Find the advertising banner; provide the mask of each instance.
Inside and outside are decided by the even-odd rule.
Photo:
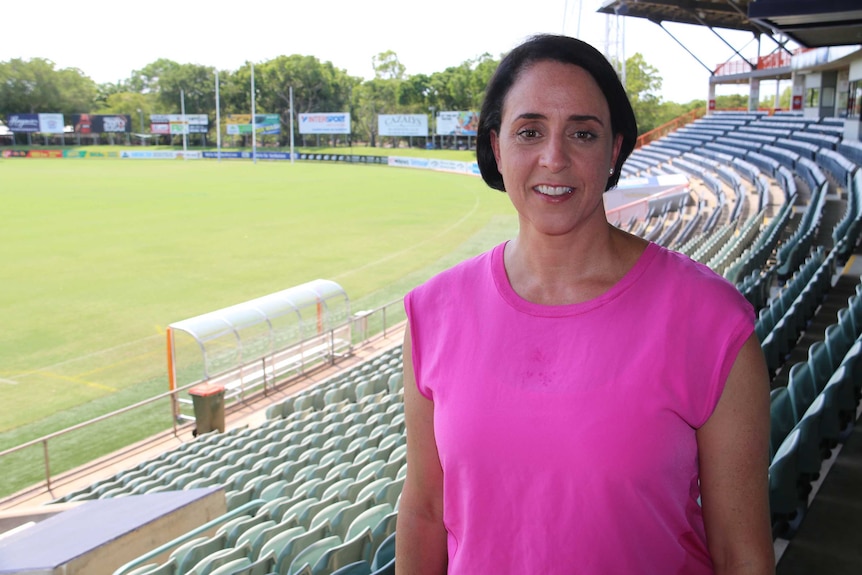
[[[281,129],[280,118],[278,114],[255,114],[255,127],[258,135],[277,135],[281,133]],[[230,114],[226,120],[226,130],[228,135],[238,135],[251,134],[252,127],[251,118],[251,114]]]
[[[39,114],[9,114],[7,117],[7,126],[12,133],[35,133],[39,131]]]
[[[44,133],[62,134],[64,131],[64,124],[63,115],[58,113],[39,113],[39,132]]]
[[[187,114],[184,116],[181,114],[150,114],[150,133],[163,135],[178,134],[205,133],[209,132],[209,117],[205,114]]]
[[[477,133],[479,118],[478,112],[468,111],[449,111],[438,113],[436,117],[436,135],[452,135],[475,136]]]
[[[209,122],[207,114],[186,114],[185,117],[181,114],[150,114],[150,122],[154,124],[169,124],[172,122],[180,122],[184,120],[191,125],[208,125]]]
[[[349,113],[308,113],[299,115],[299,134],[349,134],[351,130],[351,119]]]
[[[428,137],[428,117],[424,114],[404,114],[384,115],[378,115],[378,132],[380,136],[415,136]]]
[[[75,114],[71,116],[75,133],[82,134],[123,133],[127,133],[131,132],[131,115],[109,115],[87,114]]]

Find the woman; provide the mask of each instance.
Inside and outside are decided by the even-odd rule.
[[[409,323],[404,346],[404,378],[408,468],[399,510],[396,563],[398,574],[631,574],[772,573],[774,566],[767,493],[769,386],[760,347],[753,330],[754,312],[733,286],[692,260],[625,233],[607,223],[602,193],[616,184],[621,167],[634,146],[636,127],[632,109],[611,66],[594,48],[573,38],[539,35],[506,55],[488,86],[476,144],[480,169],[487,184],[508,194],[520,217],[517,238],[443,273],[411,292],[405,300]]]

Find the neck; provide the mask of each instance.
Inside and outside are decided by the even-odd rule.
[[[522,228],[517,237],[506,247],[505,260],[506,270],[513,289],[526,300],[547,305],[563,305],[587,301],[603,294],[622,278],[635,263],[645,247],[647,243],[606,223],[593,229],[577,230],[578,238],[567,236],[548,236],[532,233]]]

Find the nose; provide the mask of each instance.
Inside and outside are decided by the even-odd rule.
[[[553,173],[557,173],[570,166],[571,162],[566,146],[565,138],[561,136],[555,136],[546,139],[540,158],[540,165],[548,169]]]

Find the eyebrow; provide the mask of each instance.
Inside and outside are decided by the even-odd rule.
[[[587,114],[585,115],[574,114],[569,116],[566,120],[577,122],[594,121],[598,123],[599,125],[604,126],[604,124],[600,118],[596,116]],[[528,112],[517,116],[518,119],[535,120],[548,119],[544,114]]]

